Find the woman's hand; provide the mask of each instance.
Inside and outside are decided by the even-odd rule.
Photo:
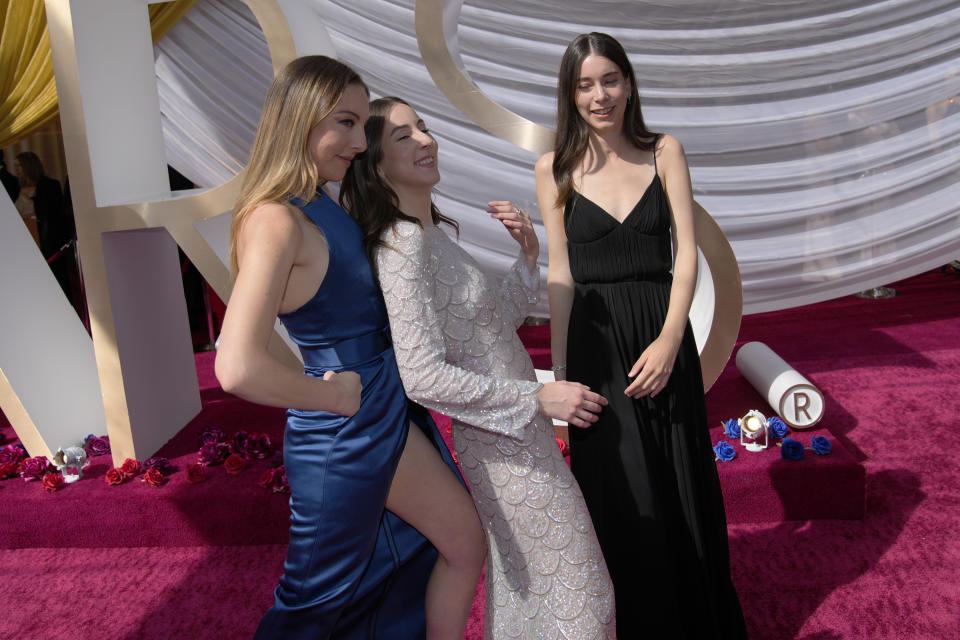
[[[564,381],[545,383],[536,395],[540,405],[540,413],[546,417],[565,421],[569,424],[582,428],[588,427],[599,419],[597,415],[608,402],[603,396],[593,392],[586,386],[579,383]]]
[[[348,417],[352,416],[360,409],[362,385],[359,374],[352,371],[344,371],[340,372],[326,371],[322,379],[336,388],[337,405],[331,412]]]
[[[519,244],[525,256],[528,268],[532,272],[536,267],[536,263],[539,253],[539,241],[532,224],[529,214],[511,201],[490,201],[488,205],[487,211],[494,218],[499,220]]]
[[[640,398],[646,396],[654,397],[665,388],[669,380],[679,347],[679,342],[675,342],[661,335],[645,349],[628,374],[628,378],[635,378],[624,391],[625,395],[634,398]]]

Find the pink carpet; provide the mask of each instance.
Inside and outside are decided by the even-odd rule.
[[[828,406],[820,428],[866,470],[866,506],[863,520],[787,520],[730,526],[733,573],[753,639],[872,640],[955,638],[960,618],[960,546],[955,535],[960,511],[960,462],[952,444],[957,428],[954,393],[960,384],[960,279],[931,272],[894,285],[901,295],[889,300],[862,300],[855,297],[744,318],[739,339],[763,341],[824,391]],[[155,490],[139,482],[111,489],[95,478],[50,495],[17,479],[0,482],[0,638],[24,639],[63,635],[79,639],[124,638],[242,638],[251,636],[281,570],[284,544],[248,544],[276,527],[275,499],[285,500],[257,487],[255,468],[229,478],[219,467],[203,485],[172,484]],[[240,428],[265,432],[278,413],[257,414],[249,405],[226,411],[231,402],[207,380],[204,412],[167,446],[169,456],[189,460],[197,431],[216,420],[228,431]],[[193,526],[179,532],[134,532],[107,502],[125,496],[132,499],[121,512],[136,510],[134,503],[170,492]],[[707,396],[711,425],[766,405],[731,363]],[[10,538],[14,521],[28,514],[24,496],[42,509],[33,542]],[[482,638],[482,596],[477,599],[466,639]],[[829,501],[829,488],[810,483],[808,502]],[[227,509],[219,502],[250,489],[249,497]],[[241,533],[241,541],[210,543],[217,537]],[[86,523],[60,526],[68,512]],[[2,423],[0,432],[9,440],[13,431]],[[790,464],[819,464],[827,458]],[[168,511],[169,521],[185,516]]]

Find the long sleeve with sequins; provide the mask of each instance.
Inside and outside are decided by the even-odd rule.
[[[378,274],[389,317],[398,367],[408,396],[423,405],[477,428],[522,439],[524,428],[537,416],[539,405],[535,393],[542,387],[537,381],[501,378],[490,374],[492,351],[497,349],[500,331],[515,332],[515,327],[502,319],[498,303],[485,278],[461,249],[435,228],[422,229],[414,223],[400,221],[383,237],[389,246],[380,248],[377,253]]]
[[[522,251],[501,283],[501,297],[504,319],[509,320],[515,329],[521,325],[530,308],[537,303],[540,285],[539,267],[532,272],[527,267]]]

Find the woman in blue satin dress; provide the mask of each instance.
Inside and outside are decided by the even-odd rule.
[[[434,426],[424,411],[407,402],[396,365],[383,301],[365,256],[362,234],[354,221],[317,186],[341,179],[354,156],[366,147],[363,126],[368,116],[368,91],[360,78],[346,66],[322,55],[295,59],[281,71],[270,87],[236,208],[231,233],[231,260],[236,279],[225,317],[215,369],[224,389],[257,403],[289,407],[284,439],[284,460],[291,489],[290,544],[274,603],[260,623],[256,638],[461,639],[484,558],[485,542],[476,511]],[[302,372],[273,356],[269,346],[278,315],[300,350],[305,364]]]

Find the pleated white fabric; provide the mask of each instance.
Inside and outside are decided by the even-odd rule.
[[[648,126],[677,136],[687,151],[697,200],[715,217],[732,244],[743,276],[745,313],[784,308],[835,297],[912,275],[960,257],[960,2],[953,0],[841,0],[816,4],[805,0],[683,1],[471,0],[461,7],[455,47],[474,83],[492,99],[528,119],[554,127],[556,74],[565,45],[578,33],[599,29],[621,39],[635,67]],[[374,95],[399,95],[412,103],[438,138],[443,179],[436,191],[437,206],[460,221],[462,245],[493,273],[505,274],[513,260],[513,241],[483,211],[489,199],[513,199],[538,219],[533,176],[534,155],[480,129],[455,109],[434,85],[419,55],[414,26],[415,0],[300,0],[321,16],[338,57],[361,73]],[[244,164],[271,71],[266,44],[253,16],[241,0],[201,0],[157,46],[157,65],[169,162],[201,186],[219,185]]]

